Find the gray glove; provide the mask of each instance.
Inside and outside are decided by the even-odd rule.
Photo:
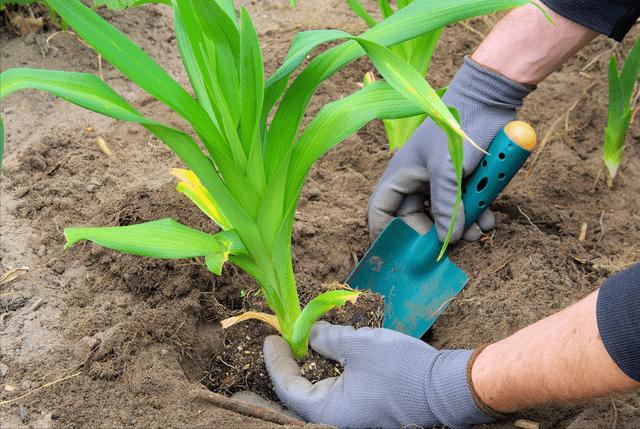
[[[487,423],[494,419],[480,412],[473,399],[468,385],[466,371],[472,350],[438,351],[420,340],[392,330],[363,328],[357,330],[347,326],[335,326],[325,322],[317,322],[312,329],[309,341],[312,348],[323,356],[338,361],[345,369],[340,376],[322,380],[314,385],[302,376],[287,342],[280,336],[268,336],[264,344],[264,360],[278,396],[285,405],[307,421],[334,425],[339,428],[400,428],[410,424],[426,427],[445,425],[451,428],[467,428],[474,424]]]
[[[448,149],[448,140],[445,133],[428,117],[393,157],[370,199],[368,207],[368,220],[372,241],[376,239],[389,222],[397,215],[420,234],[426,234],[434,224],[424,212],[424,204],[430,192],[432,213],[440,240],[444,241],[448,231],[457,193],[457,180]],[[458,109],[463,130],[478,146],[486,150],[501,128],[516,118],[516,108],[521,107],[523,98],[534,90],[536,86],[522,86],[497,73],[486,69],[465,57],[464,63],[455,76],[442,99],[445,104]],[[464,147],[463,175],[467,176],[474,171],[484,154],[465,140]],[[477,222],[467,232],[464,238],[471,241],[478,239],[482,233],[478,227],[485,231],[494,227],[493,213],[486,209]],[[456,242],[462,236],[465,221],[464,208],[462,202],[458,210],[450,243]]]

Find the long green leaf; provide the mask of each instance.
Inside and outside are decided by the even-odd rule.
[[[280,230],[280,226],[284,220],[284,206],[285,190],[291,185],[287,178],[287,170],[288,162],[285,162],[279,172],[270,183],[266,191],[258,216],[258,225],[265,243],[269,248],[273,247],[276,237]]]
[[[239,29],[235,18],[236,14],[234,9],[233,17],[215,0],[190,0],[199,22],[201,29],[207,38],[213,41],[216,47],[221,46],[228,48],[233,52],[240,52],[240,38]],[[234,62],[236,70],[239,66],[239,61]],[[233,64],[227,64],[228,67]]]
[[[413,45],[410,49],[410,53],[406,59],[422,76],[426,76],[427,71],[434,51],[440,36],[442,32],[443,28],[440,28],[428,33],[423,36],[412,40]]]
[[[459,124],[443,103],[439,96],[416,70],[391,50],[373,42],[360,38],[354,39],[362,45],[373,62],[383,76],[394,88],[426,113],[442,128],[449,128],[455,131],[462,137],[466,137]]]
[[[0,76],[0,99],[12,93],[23,89],[32,88],[47,91],[57,96],[87,109],[115,118],[133,122],[140,122],[141,115],[103,81],[96,76],[87,73],[65,72],[31,69],[14,68],[3,72]]]
[[[227,111],[233,124],[237,127],[239,116],[239,96],[240,84],[238,73],[240,66],[240,34],[234,10],[232,18],[228,13],[217,1],[205,0],[190,0],[198,22],[198,27],[203,33],[207,40],[202,49],[208,54],[212,68],[211,73],[214,77],[214,81],[219,88],[221,98],[218,99],[219,108],[223,113]],[[230,128],[235,132],[235,127]],[[224,102],[224,106],[219,105]]]
[[[263,98],[265,81],[263,61],[257,34],[248,13],[244,7],[241,8],[241,18],[242,22],[241,29],[240,80],[242,84],[240,91],[241,129],[242,139],[242,143],[247,155],[247,157],[258,137],[259,120],[262,109]]]
[[[202,33],[197,30],[197,21],[192,11],[190,1],[181,1],[178,3],[173,4],[174,16],[174,24],[177,42],[183,64],[199,102],[207,112],[221,135],[220,126],[221,119],[219,111],[211,102],[213,98],[213,91],[211,87],[212,78],[208,73],[209,68],[204,65],[208,59],[203,58],[201,51],[198,46],[204,43]]]
[[[392,9],[387,0],[378,0],[378,3],[384,19],[385,19],[393,15],[394,13],[393,9]]]
[[[361,18],[365,21],[365,22],[370,28],[374,27],[377,23],[366,10],[361,3],[357,0],[347,0],[348,5],[349,5],[353,12],[357,14]]]
[[[209,111],[216,124],[220,126],[220,133],[231,152],[236,165],[244,172],[246,171],[247,155],[243,149],[237,130],[239,123],[239,83],[237,73],[240,55],[236,53],[239,48],[239,34],[235,20],[230,18],[225,10],[218,3],[200,0],[177,0],[177,6],[184,21],[184,28],[182,32],[188,36],[188,43],[183,40],[185,58],[189,59],[189,54],[192,54],[197,69],[188,74],[196,83],[195,89],[199,86],[198,75],[202,76],[202,85],[206,91],[200,91],[199,99],[203,102],[205,96],[204,106],[211,105]],[[181,35],[178,31],[178,23],[176,23],[177,36]],[[185,62],[185,67],[192,64]]]
[[[609,113],[608,117],[609,121],[609,125],[613,128],[617,127],[623,116],[628,106],[625,102],[625,96],[623,86],[620,78],[618,74],[617,63],[615,53],[611,58],[608,67],[609,95],[609,104],[608,109]]]
[[[263,199],[266,186],[266,180],[262,155],[262,143],[260,137],[260,128],[265,82],[263,61],[257,34],[247,11],[243,6],[241,12],[241,41],[240,80],[243,84],[240,89],[240,129],[242,145],[248,158],[248,163],[246,171],[247,178],[252,185],[259,198]]]
[[[620,79],[625,100],[627,105],[630,105],[630,101],[633,91],[637,84],[638,77],[640,70],[640,37],[638,37],[627,58],[620,74]]]
[[[155,97],[176,111],[193,125],[195,130],[207,141],[217,145],[222,140],[216,132],[214,125],[205,110],[174,80],[146,54],[127,37],[85,6],[76,0],[48,0],[64,20],[68,22],[80,36],[108,61],[133,81]],[[222,152],[228,151],[228,147],[218,147]]]
[[[451,215],[450,226],[439,255],[438,261],[445,253],[452,234],[459,205],[460,205],[462,194],[462,187],[463,163],[464,159],[463,154],[463,141],[461,136],[452,127],[441,127],[447,136],[448,138],[448,146],[457,181],[457,191],[456,198],[452,213]],[[451,113],[457,122],[459,122],[459,115],[457,109],[449,107]]]
[[[378,68],[395,90],[413,103],[417,114],[426,113],[447,132],[450,138],[454,138],[453,144],[461,147],[463,139],[454,137],[455,134],[464,135],[457,121],[447,108],[442,103],[441,99],[418,73],[418,72],[388,49],[369,41],[359,38],[355,39],[365,47],[368,53]],[[340,121],[339,117],[327,115],[315,124],[323,124],[317,130],[310,125],[312,132],[305,131],[294,148],[294,152],[307,151],[299,157],[293,157],[291,163],[291,183],[299,184],[314,161],[331,146],[347,136],[347,132],[354,132],[344,125],[340,126],[337,122],[334,127],[326,122],[330,117],[333,121]],[[292,203],[292,199],[297,199],[298,186],[290,186],[286,200],[287,206]],[[326,134],[335,129],[344,129],[344,133],[335,135],[337,139],[329,138]],[[303,137],[308,136],[315,138],[315,143],[306,142]],[[366,89],[373,92],[374,83],[355,94],[362,92]],[[342,102],[338,108],[347,108],[352,107]],[[362,126],[350,115],[351,121],[359,125],[357,129]],[[379,104],[379,107],[388,107],[388,104]]]
[[[230,79],[218,79],[220,72],[219,67],[226,61],[220,61],[218,54],[223,51],[218,49],[213,52],[213,60],[211,64],[205,64],[212,67],[208,71],[210,75],[216,76],[211,82],[211,86],[213,90],[213,97],[221,119],[223,133],[230,148],[236,165],[244,172],[246,172],[247,157],[237,132],[239,117],[239,113],[236,107],[238,95],[237,88],[230,90],[226,82],[228,83]],[[203,54],[208,54],[203,45],[201,46]],[[210,46],[212,42],[206,41],[205,45]],[[236,80],[234,76],[231,80]]]
[[[267,87],[280,80],[290,75],[306,58],[314,48],[321,44],[344,38],[351,37],[350,34],[341,30],[316,30],[301,32],[296,34],[290,48],[287,56],[284,62],[278,69],[267,81],[265,85]]]
[[[115,250],[143,256],[174,259],[204,256],[208,268],[220,276],[222,266],[231,254],[242,256],[247,256],[247,250],[237,233],[233,230],[225,231],[212,235],[187,227],[171,219],[164,219],[141,224],[117,227],[73,228],[65,228],[65,235],[68,241],[65,248],[81,240],[89,240]]]
[[[440,28],[423,35],[392,46],[390,49],[395,52],[417,70],[421,76],[426,76],[430,62],[442,29]],[[426,115],[419,115],[414,117],[383,121],[387,134],[390,150],[400,147],[404,144],[426,117]],[[376,23],[365,10],[358,0],[346,0],[352,10],[357,14],[372,28]],[[396,5],[399,11],[414,0],[399,0]],[[381,11],[390,6],[385,2],[380,2]],[[367,77],[365,77],[365,85],[369,83]]]

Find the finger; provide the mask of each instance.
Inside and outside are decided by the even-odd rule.
[[[268,336],[265,340],[263,350],[264,359],[267,370],[275,388],[277,396],[286,406],[307,420],[312,420],[319,406],[327,396],[338,378],[332,377],[313,384],[303,377],[286,340],[278,336]]]
[[[411,194],[406,196],[396,214],[401,219],[418,233],[422,235],[426,234],[433,226],[434,224],[430,218],[424,213],[424,203],[426,199],[426,195],[422,194]]]
[[[371,243],[374,243],[375,241],[380,235],[386,226],[393,220],[394,216],[388,214],[381,210],[376,207],[370,207],[367,214],[370,234]]]
[[[428,190],[428,174],[425,168],[417,168],[414,166],[405,166],[395,169],[391,173],[391,165],[374,190],[369,201],[367,211],[367,216],[371,237],[373,242],[379,236],[387,225],[397,214],[406,196],[412,194],[426,194]],[[397,159],[400,154],[399,151],[391,162]]]
[[[479,217],[476,221],[478,225],[483,232],[489,231],[495,227],[495,217],[492,211],[487,208]]]
[[[477,221],[473,223],[463,235],[463,239],[467,241],[476,241],[481,238],[483,232],[485,232],[493,228],[495,224],[495,218],[493,214],[490,210],[486,209],[480,216]]]
[[[322,355],[339,363],[344,366],[346,362],[346,357],[348,350],[348,343],[354,339],[359,331],[366,328],[361,328],[358,332],[352,326],[345,326],[333,325],[323,321],[319,321],[314,324],[311,330],[309,338],[309,345],[317,352]]]
[[[265,340],[263,347],[263,352],[265,364],[268,372],[272,380],[276,386],[283,386],[294,385],[298,388],[307,389],[311,387],[311,383],[302,376],[300,369],[295,361],[290,347],[286,340],[279,336],[268,336]]]
[[[395,217],[395,212],[402,202],[403,195],[391,189],[388,183],[379,182],[369,200],[367,211],[367,219],[369,226],[371,241],[374,242],[388,224]]]
[[[463,235],[463,239],[471,242],[476,241],[481,238],[482,234],[482,232],[480,228],[477,223],[474,222]]]

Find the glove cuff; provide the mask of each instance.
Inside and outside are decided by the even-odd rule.
[[[475,349],[472,354],[467,364],[467,368],[466,375],[467,381],[472,397],[477,408],[484,414],[490,417],[497,419],[501,419],[506,417],[506,414],[504,414],[495,410],[484,403],[477,393],[474,387],[471,375],[472,373],[472,368],[475,361],[480,354],[484,349],[491,344],[484,344]]]
[[[469,61],[478,66],[493,73],[503,77],[515,83],[533,91],[537,88],[537,85],[533,84],[528,84],[514,81],[508,78],[501,73],[496,70],[492,68],[479,63],[470,57],[469,56],[465,56],[465,60]]]
[[[467,380],[467,367],[473,351],[469,350],[448,350],[440,352],[431,369],[431,376],[427,384],[426,395],[431,411],[442,424],[453,429],[468,428],[472,425],[493,422],[495,418],[484,413],[476,404]]]
[[[464,86],[471,96],[475,96],[476,99],[491,103],[499,103],[504,105],[505,107],[518,108],[522,106],[522,100],[529,94],[536,89],[536,85],[522,85],[491,69],[483,66],[470,59],[470,56],[465,56],[463,65],[458,72],[454,79],[461,79],[465,82]]]

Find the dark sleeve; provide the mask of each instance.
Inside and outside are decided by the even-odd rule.
[[[619,368],[628,376],[636,381],[640,381],[640,264],[636,264],[630,268],[611,277],[604,282],[598,294],[596,310],[598,329],[603,342],[607,351]]]
[[[621,42],[624,37],[629,31],[640,15],[640,1],[636,0],[541,0],[543,4],[555,12],[562,16],[586,27]]]

